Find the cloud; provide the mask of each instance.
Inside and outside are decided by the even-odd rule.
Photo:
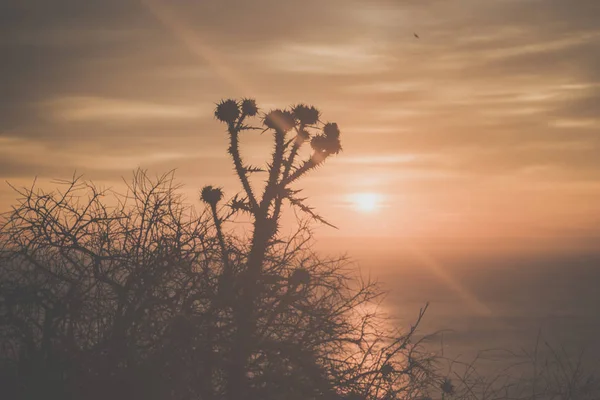
[[[351,157],[344,157],[336,161],[343,164],[365,164],[369,165],[378,164],[405,164],[414,161],[420,157],[414,154],[391,154],[389,155],[366,155]]]
[[[385,55],[383,50],[377,51],[376,44],[342,44],[329,45],[317,44],[288,44],[272,50],[266,55],[267,65],[272,68],[290,72],[304,72],[329,75],[350,74],[375,74],[389,69],[390,57]]]
[[[65,97],[55,99],[45,104],[45,108],[49,110],[51,116],[59,121],[73,122],[106,120],[113,121],[138,121],[145,122],[157,119],[196,119],[210,115],[210,105],[206,104],[200,105],[175,105],[163,104],[141,101],[92,97]]]
[[[210,160],[215,158],[215,153],[209,149],[201,150],[187,148],[176,151],[154,147],[138,148],[125,147],[119,151],[98,151],[98,146],[74,148],[67,146],[61,148],[51,147],[38,140],[23,139],[9,136],[0,136],[0,176],[7,178],[34,176],[57,178],[64,176],[71,176],[74,171],[90,174],[101,179],[118,178],[132,170],[139,168],[148,168],[170,170],[182,166],[197,165],[200,160]],[[223,170],[226,158],[224,154],[216,159]]]

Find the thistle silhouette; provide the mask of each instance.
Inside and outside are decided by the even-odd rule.
[[[237,120],[240,115],[240,110],[238,105],[236,101],[232,100],[224,100],[217,104],[215,112],[215,117],[220,121],[228,123],[232,123]]]
[[[254,99],[243,99],[241,102],[241,109],[243,114],[247,116],[253,117],[254,116],[259,112],[258,108]]]
[[[201,199],[205,202],[211,206],[211,208],[216,208],[217,203],[222,199],[223,195],[222,189],[218,188],[214,188],[211,186],[205,186],[201,192]]]
[[[208,204],[211,210],[212,215],[216,230],[222,257],[224,270],[220,290],[224,290],[223,285],[227,285],[229,280],[231,279],[232,272],[230,267],[229,258],[222,229],[222,221],[218,214],[217,205],[223,198],[223,192],[221,188],[216,188],[212,186],[205,186],[201,192],[201,200]]]
[[[320,113],[315,107],[302,104],[298,104],[291,109],[295,119],[301,124],[305,125],[314,125],[319,121]]]
[[[336,123],[320,123],[320,113],[317,108],[300,103],[288,109],[274,109],[260,116],[262,127],[250,124],[249,119],[258,115],[259,109],[254,99],[239,100],[227,99],[218,103],[215,110],[216,119],[226,124],[229,141],[228,151],[243,189],[242,193],[235,196],[228,204],[231,211],[229,217],[241,212],[250,214],[253,226],[251,245],[245,267],[240,273],[239,291],[233,309],[236,331],[230,361],[227,393],[230,400],[244,399],[246,383],[246,365],[252,352],[252,343],[256,328],[254,305],[260,293],[260,282],[263,265],[267,251],[276,241],[283,201],[287,202],[316,221],[332,226],[305,204],[305,198],[298,197],[299,190],[293,190],[290,186],[309,172],[325,162],[329,157],[341,152],[340,131]],[[245,164],[240,151],[240,134],[254,130],[272,133],[274,146],[271,158],[266,168],[258,168]],[[217,204],[222,198],[222,190],[207,186],[202,191],[202,199],[210,206],[222,249],[227,279],[236,279],[228,265],[228,259],[221,229],[221,221],[217,212]],[[310,284],[310,274],[306,269],[296,269],[289,278],[289,296],[298,286]],[[251,173],[266,172],[267,176],[262,195],[258,198],[250,182]],[[299,160],[299,150],[308,142],[314,151],[307,159]]]

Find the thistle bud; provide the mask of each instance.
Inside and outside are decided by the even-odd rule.
[[[256,115],[258,112],[258,108],[254,99],[243,99],[241,105],[241,109],[244,114],[251,117]]]
[[[222,100],[219,104],[218,102],[215,112],[215,117],[219,120],[223,122],[230,123],[234,123],[240,115],[240,110],[238,105],[236,101],[231,99],[226,100]]]
[[[340,131],[338,127],[337,123],[328,123],[324,125],[323,130],[324,135],[328,138],[335,139],[339,139],[340,135]]]
[[[341,144],[339,138],[335,138],[329,137],[321,134],[313,137],[311,141],[311,147],[318,153],[326,155],[339,153],[342,149]]]
[[[222,199],[223,193],[221,188],[214,188],[211,186],[205,186],[201,192],[201,199],[206,203],[212,206],[216,206],[218,202]]]
[[[286,132],[292,129],[295,125],[295,121],[293,115],[288,111],[277,110],[273,110],[266,115],[263,122],[265,126],[269,128],[274,129],[278,131]]]
[[[317,123],[320,117],[320,113],[315,107],[302,104],[297,104],[292,110],[295,119],[301,123],[305,125],[312,125]]]

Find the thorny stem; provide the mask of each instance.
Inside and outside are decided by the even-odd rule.
[[[232,276],[232,272],[231,267],[229,262],[229,258],[222,230],[222,224],[217,211],[216,203],[211,203],[210,206],[217,234],[217,236],[221,250],[221,254],[223,262],[223,277],[225,283],[231,283],[227,281],[230,280]]]
[[[236,170],[250,203],[250,211],[254,218],[251,248],[248,255],[243,283],[240,288],[240,296],[233,309],[234,322],[237,327],[232,346],[228,369],[227,396],[229,400],[241,400],[247,397],[247,384],[246,367],[252,352],[252,345],[256,335],[255,302],[260,292],[259,283],[262,268],[270,241],[276,233],[281,203],[284,196],[282,192],[286,186],[299,178],[310,169],[316,167],[324,161],[328,154],[320,155],[316,153],[291,174],[291,169],[300,146],[296,141],[293,146],[283,172],[281,171],[286,147],[284,131],[275,129],[274,139],[275,145],[272,162],[262,198],[259,204],[254,196],[239,153],[239,134],[242,121],[246,116],[242,114],[236,125],[230,123],[228,127],[231,145],[229,151],[232,156]],[[275,199],[273,215],[269,218],[269,210],[272,204]]]
[[[292,166],[295,160],[295,158],[299,149],[302,144],[298,139],[300,137],[300,133],[306,128],[302,122],[296,130],[297,134],[291,149],[289,158],[288,158],[286,166],[282,178],[283,182],[288,176]]]
[[[284,153],[285,147],[284,149],[285,132],[276,129],[274,136],[275,142],[275,147],[273,155],[273,161],[269,173],[269,177],[264,192],[260,207],[261,214],[266,217],[268,213],[271,203],[277,192],[277,183],[280,174],[283,161]]]
[[[290,155],[286,161],[286,163],[278,189],[282,192],[285,188],[284,182],[288,177],[290,172],[296,156],[302,144],[298,139],[299,137],[299,133],[304,129],[304,125],[302,122],[296,130],[297,134],[294,140],[294,142],[290,151]],[[281,195],[276,198],[276,200],[273,215],[274,220],[278,220],[280,213],[281,206],[285,196]]]
[[[255,197],[251,187],[245,170],[243,164],[239,151],[239,128],[235,128],[233,124],[229,124],[228,128],[230,139],[230,144],[229,153],[231,154],[236,172],[248,197],[252,210],[258,210],[258,204]]]
[[[320,155],[314,152],[310,159],[304,161],[304,163],[290,175],[286,179],[282,181],[282,185],[286,186],[289,184],[294,182],[311,169],[314,168],[324,162],[324,160],[330,155],[325,153],[326,154]]]

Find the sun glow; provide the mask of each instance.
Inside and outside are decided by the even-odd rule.
[[[355,193],[350,196],[350,201],[354,209],[363,212],[373,212],[379,209],[381,205],[382,196],[377,193]]]

